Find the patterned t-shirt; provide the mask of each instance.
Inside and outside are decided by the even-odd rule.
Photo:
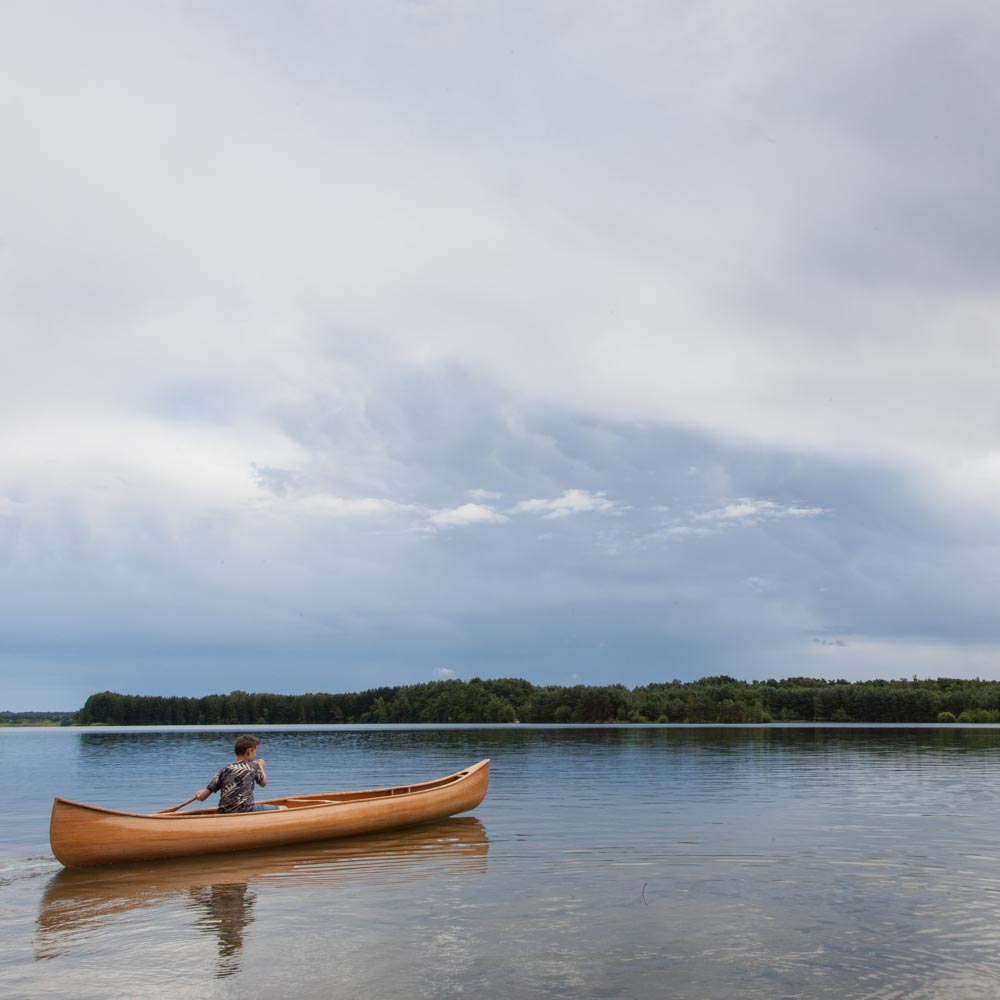
[[[254,784],[262,784],[262,776],[259,763],[241,760],[232,763],[220,770],[206,786],[210,792],[222,791],[218,812],[223,813],[254,811]]]

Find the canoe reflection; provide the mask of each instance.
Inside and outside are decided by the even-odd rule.
[[[44,890],[38,915],[35,953],[38,960],[56,957],[91,936],[119,915],[179,898],[198,914],[197,929],[216,938],[218,955],[217,976],[228,976],[237,971],[245,933],[253,920],[256,894],[273,886],[333,885],[361,881],[367,885],[438,876],[442,874],[485,873],[489,843],[482,823],[474,817],[458,817],[377,834],[231,855],[84,869],[64,869],[53,877]]]

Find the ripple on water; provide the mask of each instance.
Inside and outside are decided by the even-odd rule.
[[[14,995],[53,997],[205,996],[207,972],[257,994],[286,992],[292,969],[297,1000],[329,997],[332,968],[339,993],[391,1000],[460,995],[702,999],[755,998],[973,998],[1000,995],[1000,875],[993,833],[1000,825],[1000,790],[993,790],[998,733],[836,730],[529,730],[268,734],[268,765],[275,775],[310,776],[315,788],[389,785],[398,775],[429,776],[488,755],[494,760],[490,794],[475,816],[443,827],[278,851],[101,871],[60,873],[52,860],[30,847],[0,868],[6,972]],[[86,740],[60,734],[50,782],[79,772],[79,798],[132,807],[143,796],[159,807],[182,798],[136,783],[154,765],[170,772],[182,787],[201,779],[220,735],[87,734]],[[36,792],[40,756],[19,800],[26,806],[7,844],[30,843],[47,818],[47,805]]]

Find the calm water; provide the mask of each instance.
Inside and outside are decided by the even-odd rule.
[[[453,997],[692,998],[993,998],[1000,995],[1000,837],[1000,731],[988,729],[740,728],[519,728],[260,729],[272,795],[396,784],[445,774],[488,755],[494,760],[490,793],[476,814],[408,831],[311,846],[147,866],[64,873],[49,852],[46,823],[53,794],[136,811],[166,808],[191,796],[230,755],[231,731],[0,731],[0,770],[6,795],[0,873],[0,995],[25,998],[294,997],[449,998]]]

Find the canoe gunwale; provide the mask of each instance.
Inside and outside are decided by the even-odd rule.
[[[281,804],[287,801],[317,800],[314,805],[303,805],[276,813],[272,811],[221,813],[217,809],[197,810],[185,813],[140,813],[98,806],[60,797],[54,798],[54,803],[116,816],[142,819],[175,821],[230,818],[256,816],[275,818],[280,815],[300,813],[303,809],[321,808],[396,798],[406,798],[433,792],[457,783],[471,775],[490,761],[486,759],[470,767],[441,779],[404,786],[394,786],[343,793],[321,793],[285,796],[273,799],[259,800],[261,804]],[[349,795],[351,798],[337,799],[336,795]]]

